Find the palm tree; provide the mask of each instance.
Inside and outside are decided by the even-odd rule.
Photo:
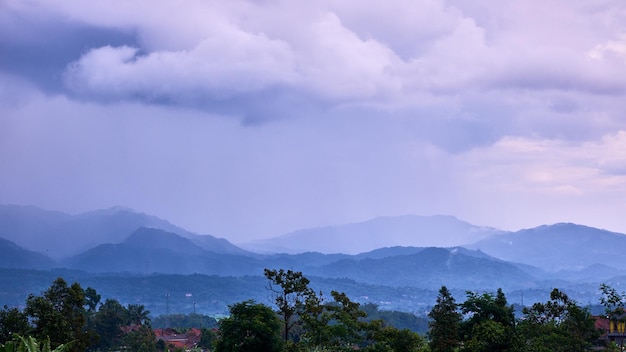
[[[141,325],[150,325],[150,319],[149,317],[150,311],[146,310],[144,305],[136,304],[129,304],[127,308],[129,319],[130,324]]]

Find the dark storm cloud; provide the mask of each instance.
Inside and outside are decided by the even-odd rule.
[[[29,80],[44,90],[54,92],[64,91],[64,74],[68,65],[90,49],[107,45],[136,45],[136,35],[131,30],[103,28],[56,18],[41,18],[27,14],[16,13],[12,14],[4,13],[0,22],[0,70]]]

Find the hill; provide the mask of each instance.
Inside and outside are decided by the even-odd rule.
[[[120,272],[144,274],[157,273],[184,274],[201,273],[215,275],[244,275],[254,272],[258,273],[259,264],[257,260],[248,256],[235,255],[213,252],[196,245],[192,240],[173,233],[158,229],[142,227],[133,232],[125,241],[117,244],[103,244],[63,261],[63,265],[67,268],[100,273],[106,272],[111,273]]]
[[[559,224],[539,226],[535,228],[522,230],[512,233],[505,233],[482,240],[466,247],[477,249],[502,260],[522,263],[538,267],[548,271],[555,272],[562,270],[579,271],[587,268],[595,264],[600,264],[622,270],[626,270],[626,252],[622,249],[626,248],[626,235],[590,227],[568,223],[559,223]]]
[[[274,252],[297,253],[312,251],[324,253],[337,253],[356,254],[373,250],[383,247],[401,246],[424,247],[446,247],[459,246],[475,242],[503,232],[492,228],[475,226],[451,216],[425,216],[407,215],[394,217],[379,217],[368,221],[343,225],[322,227],[295,231],[275,238],[261,240],[239,245],[250,250],[265,252]]]
[[[389,256],[384,258],[346,259],[317,268],[309,268],[309,272],[316,276],[338,278],[347,278],[366,283],[396,287],[417,287],[434,290],[440,288],[443,283],[450,288],[462,289],[466,288],[477,289],[487,289],[495,287],[510,289],[532,288],[536,286],[537,279],[513,265],[482,255],[469,255],[457,249],[447,249],[430,247],[413,254]]]
[[[76,215],[71,215],[60,212],[44,210],[36,207],[9,205],[0,205],[0,237],[7,239],[29,250],[44,253],[55,259],[66,258],[105,243],[118,243],[123,241],[132,233],[140,227],[157,228],[189,238],[204,249],[221,253],[251,254],[235,246],[223,239],[219,239],[209,235],[202,235],[194,234],[157,217],[133,211],[127,208],[117,207],[104,210],[98,210]]]
[[[11,268],[34,269],[45,269],[53,267],[55,263],[52,259],[40,253],[30,251],[19,246],[13,242],[5,239],[0,238],[0,268]]]

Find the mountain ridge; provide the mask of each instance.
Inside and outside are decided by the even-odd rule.
[[[284,252],[293,254],[308,251],[315,251],[328,254],[335,253],[356,254],[370,251],[380,248],[395,246],[435,247],[447,247],[460,246],[505,232],[494,228],[473,225],[450,215],[435,215],[429,216],[409,215],[377,217],[366,221],[340,225],[328,226],[297,230],[277,237],[249,242],[239,245],[249,250],[255,249],[265,252]]]

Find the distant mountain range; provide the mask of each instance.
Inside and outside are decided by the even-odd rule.
[[[486,253],[503,260],[532,265],[554,273],[561,270],[583,270],[593,265],[600,264],[608,268],[626,270],[626,235],[569,223],[560,223],[553,225],[546,225],[487,238],[467,246],[467,248],[478,249]]]
[[[494,290],[500,288],[530,292],[549,292],[550,287],[585,286],[579,291],[591,296],[598,283],[612,280],[626,273],[626,235],[573,224],[557,224],[513,232],[475,226],[452,217],[444,216],[425,217],[411,216],[378,218],[362,223],[298,231],[272,239],[257,242],[259,249],[253,252],[250,243],[245,250],[215,236],[194,234],[161,219],[124,208],[115,208],[76,215],[47,211],[32,207],[0,206],[0,268],[48,270],[62,268],[97,275],[148,276],[157,274],[206,275],[237,277],[262,276],[263,268],[283,268],[301,271],[316,280],[336,280],[354,292],[363,292],[364,288],[394,292],[393,305],[407,304],[404,289],[421,290],[429,297],[443,284],[454,290]],[[288,253],[269,253],[271,248],[281,249]],[[436,241],[450,245],[433,246]],[[318,250],[301,252],[306,249]]]
[[[148,227],[161,229],[190,239],[205,249],[225,253],[237,253],[242,254],[246,252],[223,239],[219,239],[209,235],[202,236],[189,232],[162,219],[121,207],[92,211],[77,215],[71,215],[60,212],[44,210],[39,208],[30,206],[0,205],[0,237],[11,241],[27,249],[42,253],[54,259],[66,258],[105,243],[118,243],[123,241],[132,233],[140,227]]]
[[[460,220],[451,216],[426,216],[406,215],[393,217],[380,217],[364,222],[335,226],[322,227],[295,231],[275,238],[250,242],[240,245],[252,251],[272,253],[280,252],[289,253],[300,253],[308,251],[315,251],[323,253],[337,253],[356,254],[371,251],[379,248],[397,246],[436,247],[449,247],[467,245],[504,232],[493,228],[476,226]]]

